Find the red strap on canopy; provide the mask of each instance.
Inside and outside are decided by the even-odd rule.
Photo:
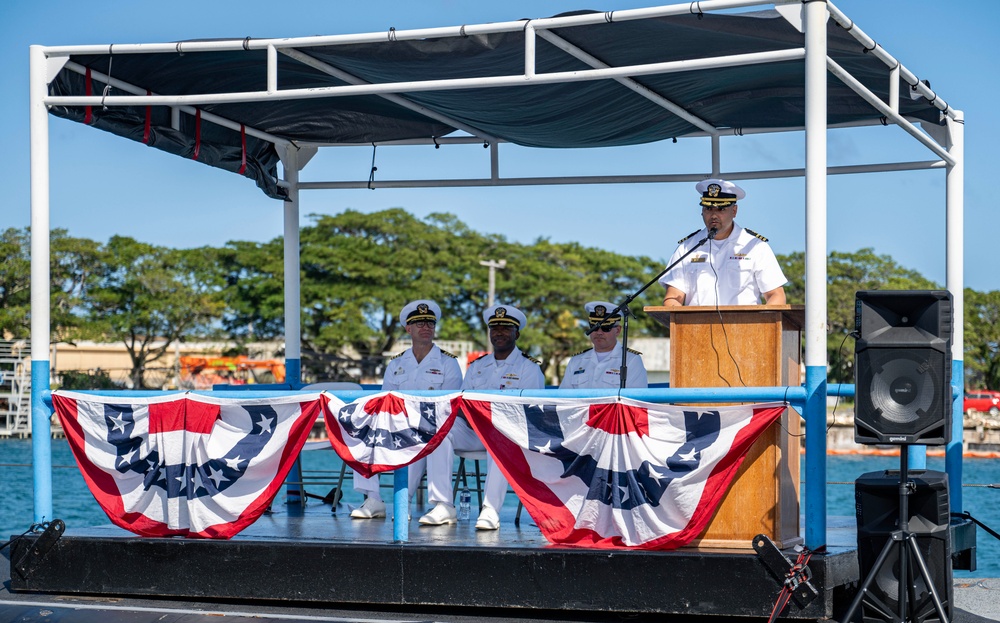
[[[200,109],[196,111],[196,117],[195,121],[196,125],[195,130],[195,144],[194,148],[193,159],[197,160],[199,155],[200,150],[201,136],[201,113]]]
[[[85,96],[92,96],[92,79],[91,68],[87,67],[85,74]],[[92,123],[93,118],[91,105],[87,105],[85,108],[85,116],[84,123],[88,125]]]
[[[145,119],[143,137],[143,143],[149,145],[151,126],[151,106],[147,106],[145,112]],[[151,96],[151,91],[147,89],[147,96]]]
[[[242,151],[241,162],[241,166],[237,173],[241,174],[241,175],[245,173],[246,169],[246,138],[245,125],[241,123],[241,147]]]

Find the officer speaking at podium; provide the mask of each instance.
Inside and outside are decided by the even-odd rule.
[[[765,237],[758,233],[742,227],[735,222],[739,201],[746,196],[745,191],[734,183],[719,179],[708,179],[697,183],[696,188],[701,195],[700,206],[705,227],[681,239],[667,266],[701,243],[703,248],[697,249],[658,280],[666,289],[663,305],[668,306],[695,305],[703,306],[744,305],[770,304],[781,305],[787,303],[783,287],[787,281]]]

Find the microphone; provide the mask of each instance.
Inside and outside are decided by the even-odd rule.
[[[714,239],[716,236],[718,232],[717,228],[711,228],[708,233],[708,239]]]

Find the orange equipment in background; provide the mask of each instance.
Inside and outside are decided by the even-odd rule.
[[[234,384],[284,382],[286,373],[284,363],[277,360],[255,360],[242,355],[233,357],[208,357],[186,356],[179,357],[181,382],[192,382],[199,390],[203,384],[209,388],[215,384]],[[271,378],[267,378],[267,372]]]

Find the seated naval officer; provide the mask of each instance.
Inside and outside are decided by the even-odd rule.
[[[415,300],[403,306],[398,318],[412,341],[412,347],[391,358],[386,366],[382,387],[382,391],[433,390],[456,390],[461,387],[462,373],[454,355],[442,350],[434,344],[436,324],[441,315],[440,307],[433,300]],[[366,495],[365,503],[351,512],[351,517],[364,519],[386,517],[386,507],[380,493],[378,474],[368,479],[355,473],[353,483],[354,490]],[[452,505],[452,496],[450,474],[434,477],[428,473],[428,497],[431,502]],[[409,490],[412,496],[422,477],[426,459],[422,459],[409,465],[408,476]]]
[[[612,303],[601,301],[592,301],[585,305],[591,331],[589,338],[593,346],[574,355],[567,366],[559,389],[593,388],[604,389],[617,389],[621,387],[620,378],[620,369],[622,361],[622,345],[617,339],[622,330],[620,313],[609,315],[616,307]],[[628,348],[626,358],[627,371],[626,388],[646,388],[648,384],[647,373],[640,352]]]
[[[698,183],[695,188],[701,195],[701,213],[705,227],[680,240],[668,264],[672,264],[706,237],[711,238],[658,280],[666,289],[663,303],[667,306],[696,305],[760,305],[762,297],[766,304],[785,304],[786,300],[783,286],[787,281],[765,237],[752,230],[741,227],[735,221],[738,209],[738,201],[746,196],[745,191],[734,183],[719,179],[707,179]]]
[[[503,389],[542,389],[546,383],[539,362],[524,355],[516,345],[526,321],[525,313],[510,305],[495,305],[482,312],[494,351],[469,364],[462,386],[462,390]],[[427,464],[428,478],[443,473],[451,477],[455,451],[485,451],[485,446],[460,412],[448,436],[428,458]],[[506,478],[490,456],[487,461],[487,474],[482,508],[475,527],[480,530],[497,530],[499,526],[499,511],[502,507],[508,488]],[[454,508],[439,504],[418,521],[424,525],[437,525],[456,522]]]

